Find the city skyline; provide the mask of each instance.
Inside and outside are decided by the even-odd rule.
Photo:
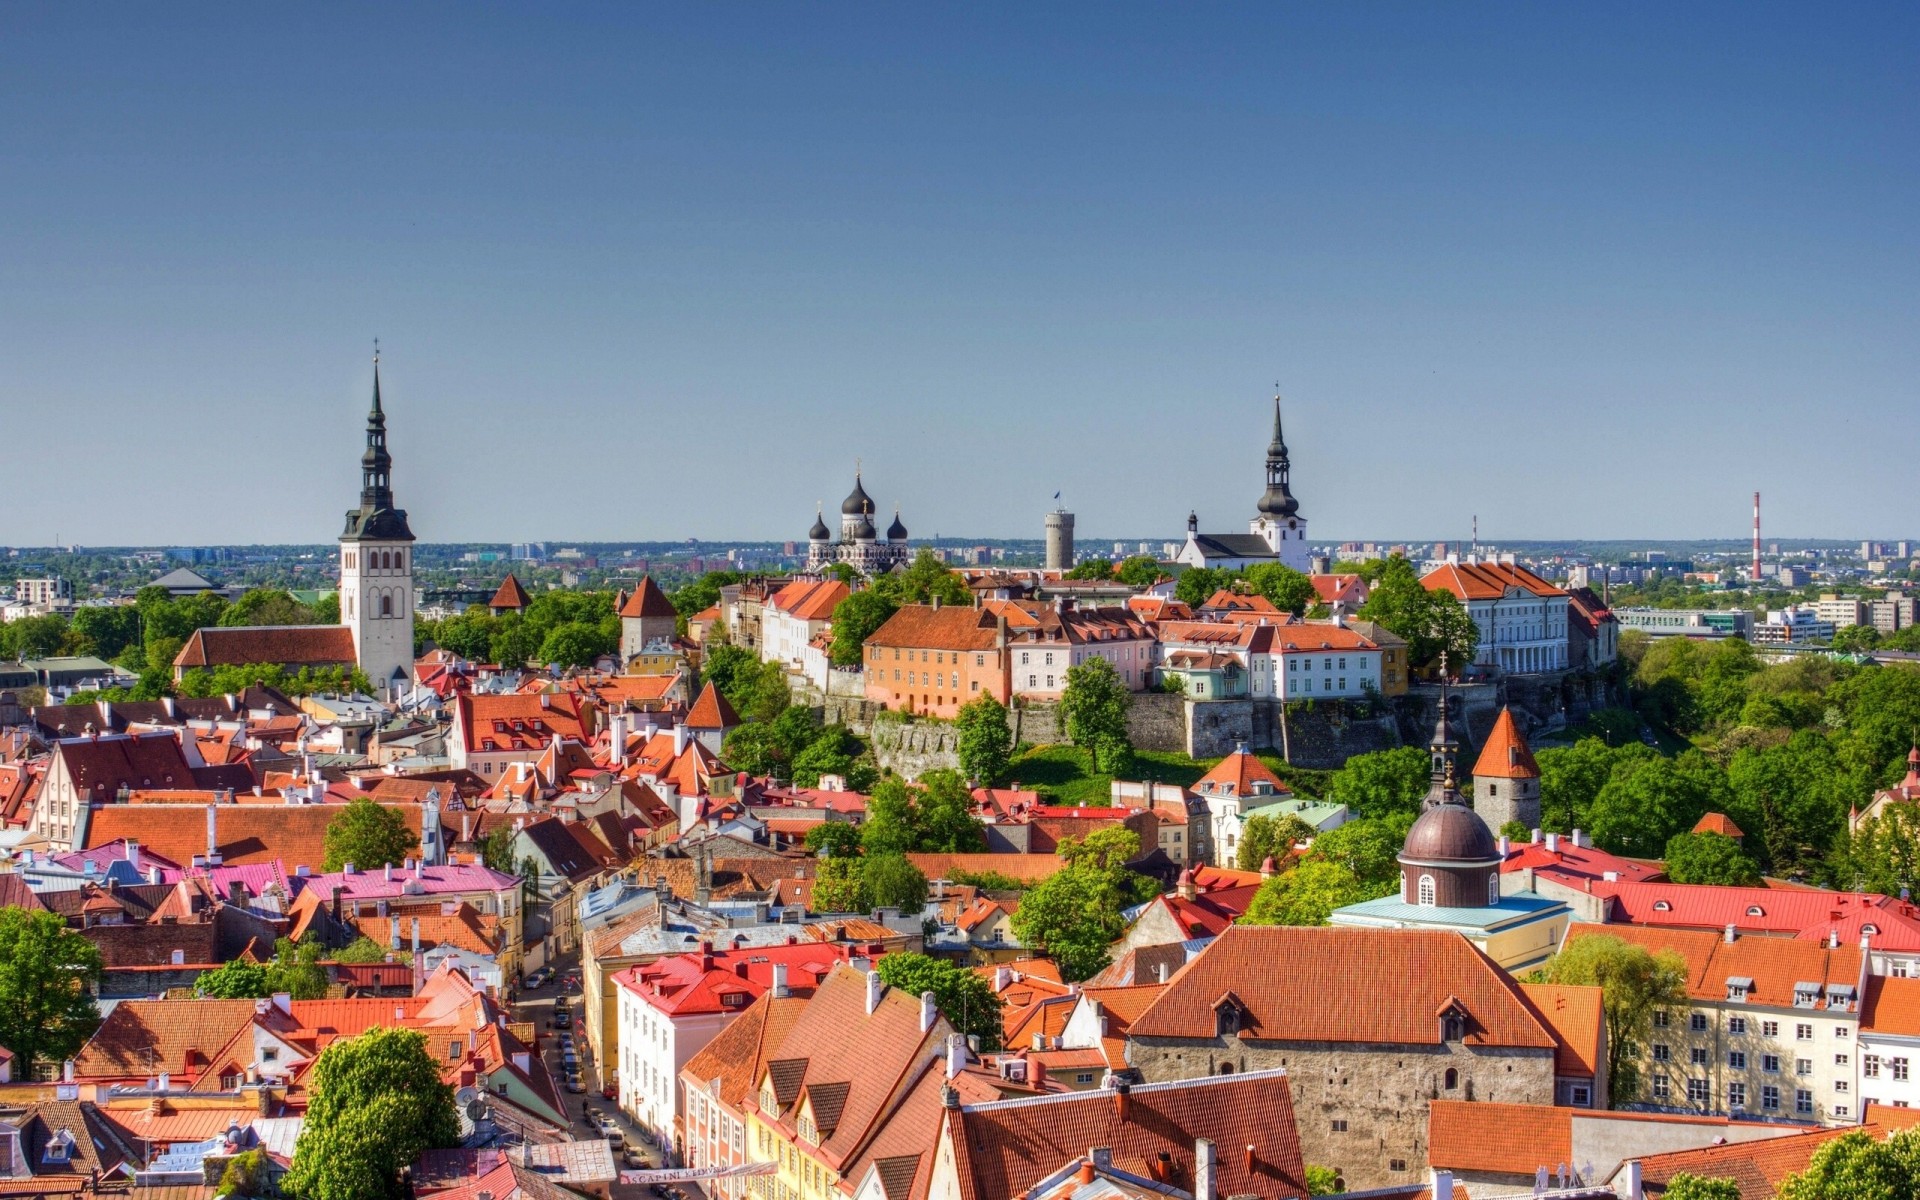
[[[1558,12],[1103,10],[1099,15],[840,9],[746,14],[573,9],[565,17],[380,10],[377,23],[279,13],[92,13],[21,5],[0,18],[1,159],[17,168],[0,202],[0,349],[11,366],[0,393],[17,429],[72,412],[87,441],[19,459],[1,544],[297,544],[324,537],[351,496],[373,336],[382,337],[397,490],[424,540],[804,540],[816,500],[834,504],[861,458],[876,496],[901,504],[916,535],[1030,537],[1059,489],[1088,540],[1110,527],[1177,542],[1188,510],[1225,529],[1252,517],[1273,382],[1285,395],[1296,492],[1320,542],[1387,527],[1463,541],[1477,513],[1484,541],[1739,538],[1755,487],[1767,494],[1768,538],[1905,536],[1920,512],[1878,436],[1913,411],[1916,148],[1904,130],[1919,21],[1904,8]],[[551,469],[588,485],[561,528],[516,485]],[[234,502],[207,501],[216,481],[249,485]]]

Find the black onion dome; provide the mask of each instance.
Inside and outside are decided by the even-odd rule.
[[[841,509],[842,515],[850,516],[857,515],[870,515],[873,510],[873,502],[865,492],[860,478],[857,473],[855,487],[843,502]]]
[[[809,532],[809,541],[825,541],[830,540],[831,534],[823,519],[822,515],[817,511],[815,520]]]
[[[908,537],[908,532],[901,519],[897,509],[894,518],[886,533],[887,538],[891,541],[905,541]]]

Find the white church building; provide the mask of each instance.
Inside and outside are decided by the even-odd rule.
[[[1282,431],[1280,396],[1274,398],[1274,428],[1266,459],[1266,489],[1256,506],[1257,513],[1246,534],[1210,534],[1198,532],[1198,515],[1189,514],[1186,541],[1173,560],[1185,566],[1233,569],[1249,567],[1261,563],[1279,562],[1307,574],[1311,569],[1306,534],[1307,521],[1299,514],[1299,503],[1290,491],[1290,462]]]

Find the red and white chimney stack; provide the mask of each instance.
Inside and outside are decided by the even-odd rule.
[[[1757,586],[1761,579],[1761,513],[1760,509],[1761,499],[1760,493],[1756,491],[1753,497],[1753,529],[1751,575],[1752,582]]]

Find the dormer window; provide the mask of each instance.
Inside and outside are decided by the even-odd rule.
[[[796,1125],[798,1136],[808,1143],[817,1145],[819,1140],[816,1127],[810,1116],[804,1115],[797,1118]]]
[[[1875,936],[1880,932],[1876,925],[1868,922],[1861,927],[1862,934],[1868,936]]]
[[[1654,910],[1660,912],[1666,912],[1671,911],[1671,904],[1665,900],[1658,900],[1653,906]]]
[[[1761,917],[1765,915],[1764,910],[1760,905],[1749,905],[1746,910],[1746,915],[1750,917]]]
[[[774,1091],[770,1082],[763,1087],[760,1099],[760,1106],[763,1112],[772,1115],[777,1115],[779,1108]]]
[[[1817,1006],[1820,993],[1820,985],[1816,983],[1801,982],[1795,984],[1794,995],[1794,1006],[1801,1008],[1811,1008]]]
[[[48,1164],[67,1164],[71,1162],[74,1142],[71,1132],[63,1128],[53,1135],[46,1144],[42,1160]]]
[[[1465,1038],[1466,1024],[1464,1017],[1456,1012],[1450,1012],[1442,1019],[1442,1028],[1443,1040],[1448,1043],[1460,1042]]]
[[[1750,977],[1729,977],[1726,984],[1727,992],[1727,999],[1732,1002],[1746,1002],[1755,983]]]

